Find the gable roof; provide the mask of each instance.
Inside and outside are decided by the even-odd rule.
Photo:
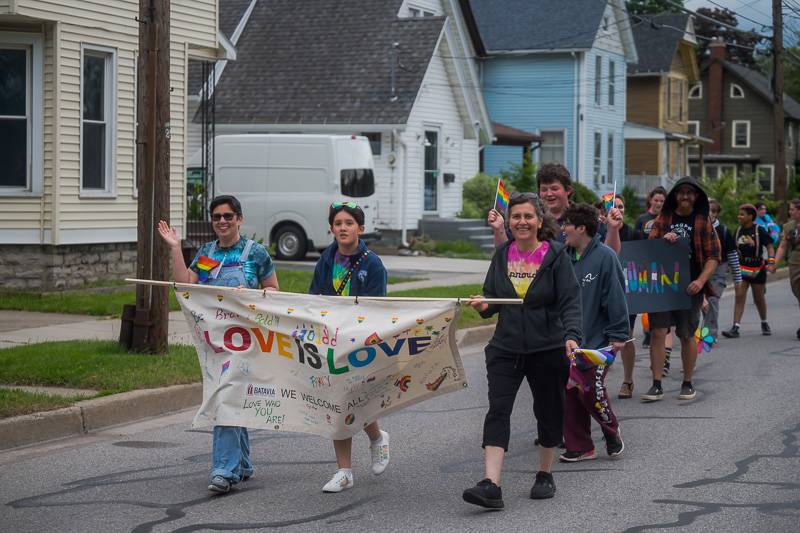
[[[596,37],[607,3],[600,0],[536,0],[469,0],[482,39],[489,53],[499,51],[575,49],[590,49]]]
[[[669,72],[679,44],[684,38],[685,32],[689,19],[689,14],[659,14],[657,15],[649,15],[632,25],[632,29],[639,59],[638,64],[628,66],[628,74],[656,74]],[[637,19],[634,14],[631,19]]]
[[[720,61],[725,69],[744,82],[752,89],[769,103],[772,104],[773,91],[769,81],[764,75],[757,71],[729,61]],[[800,104],[790,96],[784,93],[784,111],[787,117],[800,121]],[[707,70],[708,62],[703,70]]]
[[[219,6],[219,29],[226,37],[231,38],[236,28],[252,0],[218,0]]]
[[[443,30],[445,17],[398,18],[397,13],[403,0],[316,0],[312,2],[299,2],[295,0],[259,0],[237,44],[238,59],[228,63],[215,91],[217,123],[240,124],[405,124],[416,99],[421,83]],[[399,42],[396,75],[397,100],[390,101],[390,61],[392,45]]]

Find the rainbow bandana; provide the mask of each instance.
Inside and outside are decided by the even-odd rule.
[[[197,265],[198,271],[199,281],[204,282],[208,280],[209,276],[213,270],[221,266],[220,262],[206,256],[202,256],[198,258]]]

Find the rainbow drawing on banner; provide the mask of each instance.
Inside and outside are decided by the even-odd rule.
[[[509,193],[504,186],[502,179],[499,179],[497,189],[496,195],[495,206],[499,206],[504,212],[508,207],[509,197]]]
[[[625,293],[640,293],[663,294],[668,287],[677,293],[679,289],[680,267],[680,263],[676,261],[672,272],[666,270],[664,264],[659,264],[654,261],[649,264],[638,264],[630,260],[624,267],[625,281]]]
[[[206,256],[200,256],[198,260],[196,265],[199,271],[198,274],[200,281],[207,281],[211,271],[220,265],[220,262]]]
[[[615,193],[614,192],[603,194],[601,198],[602,200],[605,211],[607,213],[614,207]]]

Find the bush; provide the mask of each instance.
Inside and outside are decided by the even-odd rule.
[[[718,201],[721,205],[720,222],[732,229],[738,227],[738,208],[740,204],[762,201],[760,188],[755,175],[742,176],[735,180],[731,173],[725,173],[720,177],[714,179],[706,177],[700,180],[701,185],[709,197]],[[765,205],[771,202],[765,201]]]
[[[572,184],[573,188],[573,193],[571,197],[571,200],[576,203],[585,203],[593,205],[599,200],[598,196],[590,189],[584,185],[574,180]]]
[[[627,185],[622,190],[622,195],[625,207],[625,222],[631,225],[633,225],[638,216],[644,211],[643,206],[640,205],[634,188]]]
[[[521,164],[511,164],[509,169],[505,169],[501,171],[501,176],[504,180],[504,184],[510,185],[510,190],[528,192],[534,192],[538,191],[537,180],[536,181],[537,166],[532,160],[532,156],[530,150],[523,153],[523,159]]]
[[[492,209],[497,190],[497,178],[483,173],[480,173],[464,182],[462,193],[463,205],[462,210],[456,215],[460,218],[466,218],[486,220],[489,210]]]

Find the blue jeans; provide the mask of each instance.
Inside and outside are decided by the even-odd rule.
[[[210,477],[222,476],[232,483],[237,483],[245,476],[253,476],[253,466],[249,458],[250,448],[249,437],[247,428],[235,426],[214,426],[213,433],[213,469]]]

